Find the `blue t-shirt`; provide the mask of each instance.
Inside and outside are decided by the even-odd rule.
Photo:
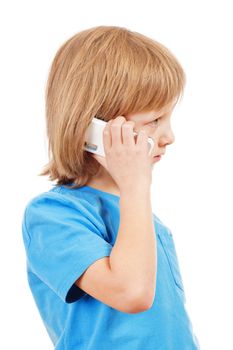
[[[99,259],[110,255],[116,239],[119,227],[120,217],[119,197],[115,195],[87,186],[76,189],[55,185],[53,188],[36,196],[27,203],[22,222],[23,239],[26,253],[26,263],[28,283],[41,317],[56,350],[186,350],[201,349],[198,340],[193,332],[193,328],[185,307],[185,294],[172,234],[170,230],[153,214],[157,243],[157,259],[156,292],[152,307],[145,311],[133,314],[122,312],[113,308],[94,298],[76,286],[75,282],[89,266]]]

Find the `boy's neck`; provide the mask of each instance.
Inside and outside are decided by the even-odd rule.
[[[113,179],[107,171],[101,166],[101,168],[97,175],[91,178],[86,184],[88,186],[98,189],[115,195],[120,196],[120,191],[117,185]]]

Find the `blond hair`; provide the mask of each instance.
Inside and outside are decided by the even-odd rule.
[[[85,141],[85,132],[94,116],[107,122],[121,115],[143,111],[158,110],[173,101],[182,97],[185,83],[185,74],[177,58],[162,44],[137,32],[131,31],[123,27],[109,26],[97,26],[77,33],[65,42],[58,50],[51,65],[46,88],[46,126],[47,130],[49,162],[39,176],[49,175],[49,180],[56,180],[56,185],[64,185],[74,183],[70,188],[77,188],[85,185],[98,172],[100,165],[97,160],[92,157],[90,153],[83,149]]]

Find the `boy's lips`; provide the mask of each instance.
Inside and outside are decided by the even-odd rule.
[[[159,161],[160,160],[162,156],[160,155],[156,156],[153,157],[153,162]]]
[[[154,157],[154,158],[157,157],[164,155],[166,153],[163,153],[159,154],[155,156]]]

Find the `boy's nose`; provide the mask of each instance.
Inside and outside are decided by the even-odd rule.
[[[160,147],[162,148],[175,142],[175,136],[172,130],[170,128],[170,130],[158,136],[159,135],[152,137],[156,140],[157,138],[157,142],[159,146]]]

